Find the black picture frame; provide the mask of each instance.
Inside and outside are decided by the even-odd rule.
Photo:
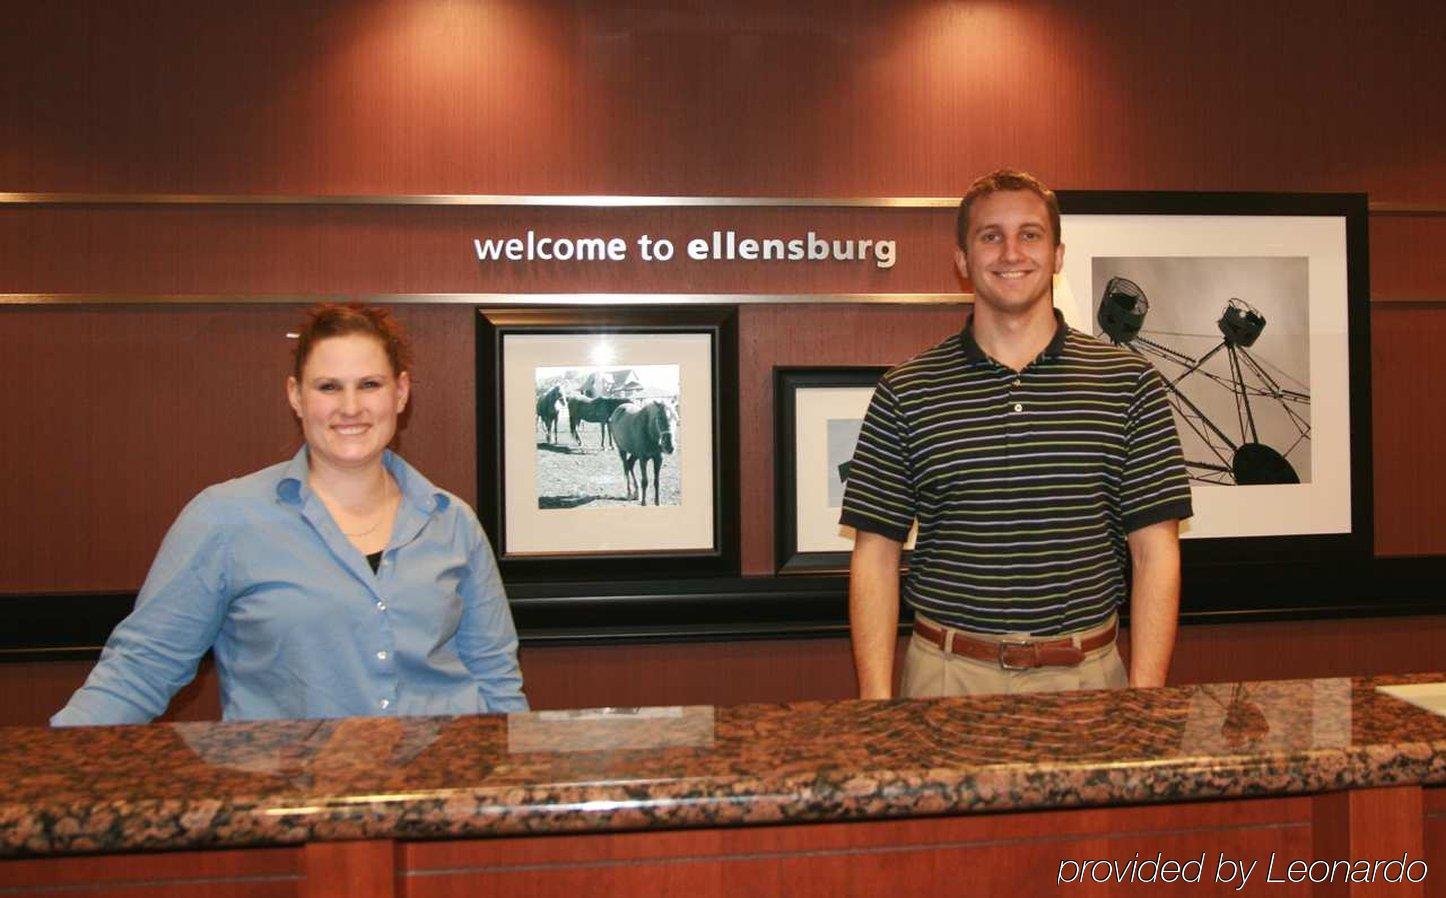
[[[1368,569],[1374,549],[1370,375],[1370,317],[1367,197],[1363,194],[1308,194],[1160,191],[1059,191],[1067,269],[1081,248],[1070,241],[1095,216],[1109,223],[1137,217],[1152,228],[1169,228],[1169,216],[1211,220],[1237,218],[1243,223],[1264,219],[1283,237],[1291,237],[1291,223],[1282,220],[1298,217],[1338,223],[1344,248],[1343,297],[1345,399],[1340,403],[1348,418],[1348,460],[1343,466],[1349,473],[1349,528],[1329,533],[1222,536],[1182,539],[1184,609],[1226,613],[1249,613],[1259,609],[1319,601],[1325,606],[1336,600],[1336,587],[1311,595],[1279,595],[1279,583],[1321,584],[1320,571],[1343,567]],[[1259,256],[1274,255],[1262,240]],[[1148,254],[1148,246],[1139,246],[1130,253]],[[1345,578],[1357,587],[1360,581],[1354,576]]]
[[[710,305],[681,308],[660,306],[509,306],[477,309],[477,406],[479,515],[491,541],[504,579],[510,583],[536,581],[583,582],[606,580],[651,581],[682,577],[729,577],[739,573],[737,306]],[[708,438],[693,445],[705,444],[711,501],[702,515],[690,515],[708,526],[707,544],[652,550],[644,546],[573,551],[516,551],[510,538],[507,502],[509,465],[520,466],[519,455],[509,457],[506,426],[509,366],[508,347],[521,344],[514,337],[592,340],[602,336],[634,341],[681,336],[706,339],[707,358],[692,365],[706,372],[709,403]],[[515,509],[510,519],[516,527],[521,509]],[[620,461],[617,484],[623,484]],[[513,384],[514,396],[523,391]],[[688,446],[686,431],[680,442]]]
[[[880,377],[888,370],[887,366],[780,366],[774,368],[775,454],[775,568],[780,575],[814,575],[847,573],[851,554],[846,548],[820,549],[817,534],[799,532],[811,530],[808,523],[818,516],[810,513],[799,514],[799,482],[808,475],[800,473],[800,435],[797,425],[801,399],[814,391],[847,389],[872,392]],[[859,411],[860,420],[868,405],[866,400]],[[805,455],[817,455],[805,446]]]

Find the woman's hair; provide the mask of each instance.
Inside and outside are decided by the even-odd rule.
[[[294,351],[294,376],[300,380],[304,366],[315,344],[328,338],[358,334],[372,336],[382,344],[394,376],[410,370],[412,358],[410,342],[404,330],[389,309],[352,302],[347,304],[327,303],[319,304],[308,310],[305,321],[299,332]]]

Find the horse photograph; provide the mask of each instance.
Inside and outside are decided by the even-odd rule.
[[[555,443],[558,435],[558,421],[566,407],[566,400],[563,387],[559,384],[555,384],[548,388],[539,388],[538,393],[536,411],[538,422],[542,425],[547,444]]]
[[[634,400],[623,397],[592,397],[575,395],[568,398],[566,405],[572,439],[579,445],[583,444],[578,425],[589,422],[599,424],[599,449],[609,448],[613,445],[609,424],[611,417],[617,408]]]
[[[628,367],[606,366],[536,367],[537,420],[544,425],[536,444],[536,488],[538,509],[565,509],[646,504],[668,506],[682,504],[682,480],[678,460],[664,461],[678,447],[681,375],[679,365],[640,365]],[[620,439],[619,426],[627,433]]]
[[[660,505],[662,477],[661,472],[663,456],[673,454],[675,447],[675,428],[676,414],[668,401],[655,399],[644,403],[629,403],[620,407],[614,412],[610,422],[626,485],[628,498],[638,497],[640,505],[647,505],[650,464],[652,469],[653,505]],[[675,500],[667,504],[678,504]]]

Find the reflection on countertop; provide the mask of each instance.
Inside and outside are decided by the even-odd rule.
[[[877,818],[1306,792],[1390,783],[1446,783],[1446,719],[1376,690],[1382,684],[1446,682],[1446,674],[1225,684],[1128,691],[885,702],[842,701],[710,708],[623,708],[446,718],[385,718],[71,729],[0,728],[0,856],[291,843],[354,838],[434,838]]]

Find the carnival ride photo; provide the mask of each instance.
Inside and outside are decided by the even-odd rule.
[[[1219,334],[1154,332],[1146,327],[1151,305],[1144,289],[1129,277],[1113,276],[1106,282],[1097,310],[1097,325],[1111,342],[1151,360],[1163,378],[1180,429],[1188,474],[1193,483],[1221,485],[1297,484],[1303,481],[1298,466],[1310,463],[1310,388],[1253,350],[1269,323],[1260,310],[1240,297],[1229,297],[1215,323]],[[1216,341],[1197,355],[1166,344],[1168,337]]]

